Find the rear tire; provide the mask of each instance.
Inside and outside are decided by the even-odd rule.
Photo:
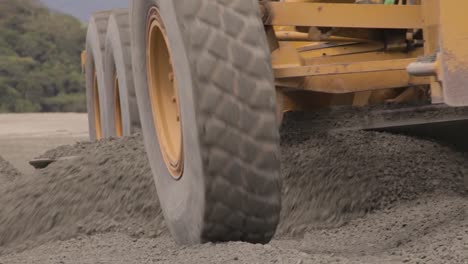
[[[107,101],[105,97],[105,88],[103,58],[108,20],[111,12],[109,11],[94,13],[89,22],[88,27],[86,43],[86,60],[85,69],[86,87],[87,107],[88,111],[89,133],[91,140],[99,140],[107,137],[107,126],[106,121],[108,120],[104,105],[105,106]]]
[[[112,13],[109,19],[106,39],[104,61],[106,96],[109,100],[106,105],[106,109],[109,127],[108,132],[109,136],[128,136],[136,132],[141,128],[138,111],[137,101],[134,86],[131,58],[131,49],[129,9],[115,9]]]
[[[224,1],[182,0],[174,1],[152,0],[134,0],[131,9],[132,54],[135,83],[145,145],[166,222],[177,243],[190,244],[211,241],[227,241],[238,240],[256,243],[268,243],[273,236],[279,220],[281,187],[279,169],[279,135],[277,127],[275,91],[269,51],[262,22],[259,17],[258,0]],[[177,181],[171,174],[164,160],[160,145],[149,90],[146,53],[149,9],[156,7],[165,30],[178,90],[183,139],[183,175]]]

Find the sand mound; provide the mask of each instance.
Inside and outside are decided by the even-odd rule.
[[[468,163],[464,156],[434,142],[407,137],[367,132],[357,132],[301,134],[293,127],[282,130],[282,141],[283,209],[277,237],[291,236],[313,228],[336,226],[372,210],[390,207],[397,202],[414,199],[423,194],[436,191],[461,191],[461,177],[466,171]],[[50,240],[65,239],[79,235],[113,231],[121,231],[136,236],[156,236],[166,231],[141,136],[91,143],[79,143],[74,146],[64,146],[48,152],[43,157],[79,156],[75,159],[60,161],[26,179],[0,189],[0,205],[0,251],[6,251],[19,247],[30,247]]]
[[[18,179],[21,175],[22,174],[7,161],[0,156],[0,184],[2,184],[10,182],[13,180]]]
[[[118,140],[108,140],[97,143],[80,143],[73,147],[73,155],[79,155],[76,159],[57,162],[26,180],[18,182],[3,189],[0,198],[1,209],[0,214],[0,246],[14,247],[20,245],[28,247],[52,240],[65,239],[81,234],[92,234],[97,232],[118,231],[127,232],[132,235],[139,235],[155,236],[165,231],[155,188],[142,143],[141,137],[137,136]],[[70,147],[62,147],[53,151],[55,157],[66,156],[70,155]],[[88,146],[83,149],[79,146]]]
[[[65,157],[81,155],[85,153],[92,153],[99,148],[104,144],[106,143],[102,142],[92,142],[87,141],[83,142],[78,142],[73,145],[64,145],[47,151],[39,156],[37,157],[39,158],[43,158],[56,159],[61,157]]]

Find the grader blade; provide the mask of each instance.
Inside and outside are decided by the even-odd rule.
[[[468,150],[468,142],[464,140],[466,131],[468,131],[468,108],[453,108],[441,105],[439,106],[411,107],[394,110],[384,110],[376,111],[365,118],[360,119],[360,123],[355,126],[347,129],[357,129],[371,131],[385,132],[408,135],[425,138],[428,138],[447,143],[461,150]]]
[[[301,125],[302,132],[313,133],[318,131],[335,132],[356,131],[361,130],[394,133],[432,139],[445,142],[463,151],[468,150],[468,142],[464,139],[466,131],[468,131],[468,107],[458,108],[454,108],[444,105],[410,106],[405,107],[388,105],[388,106],[369,107],[363,108],[339,107],[313,112],[289,113],[285,114],[285,126],[295,126],[295,122]]]

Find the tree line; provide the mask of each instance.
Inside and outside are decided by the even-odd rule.
[[[86,112],[86,103],[84,79],[81,73],[80,54],[84,47],[86,32],[85,26],[78,20],[71,16],[51,11],[36,0],[0,0],[0,112]]]

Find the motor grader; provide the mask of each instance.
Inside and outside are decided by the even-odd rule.
[[[183,244],[238,240],[256,243],[267,243],[273,236],[278,223],[281,206],[281,186],[279,156],[279,126],[285,112],[308,111],[339,106],[366,107],[373,105],[392,104],[393,108],[416,113],[435,107],[459,107],[468,105],[468,27],[464,27],[467,2],[456,0],[304,0],[269,1],[248,0],[132,0],[129,8],[95,13],[90,20],[83,63],[86,78],[90,139],[129,135],[141,130],[167,225],[176,241]],[[426,115],[422,118],[403,120],[404,125],[449,122],[463,118],[455,115],[451,120],[435,115]],[[369,121],[365,119],[361,128],[392,124],[392,120]]]

